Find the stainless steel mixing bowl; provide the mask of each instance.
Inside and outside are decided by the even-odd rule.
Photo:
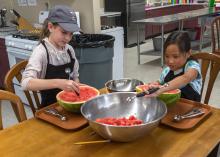
[[[118,92],[102,95],[88,101],[82,105],[81,110],[82,115],[88,120],[90,125],[94,130],[96,132],[104,138],[106,139],[110,139],[114,141],[126,142],[134,140],[146,134],[158,125],[161,119],[166,115],[167,111],[166,105],[161,101],[156,98],[150,98],[142,97],[133,99],[133,101],[129,102],[126,99],[131,96],[135,96],[135,92]],[[97,118],[112,117],[119,118],[124,117],[128,118],[131,114],[142,120],[143,124],[131,126],[116,126],[105,124],[99,123],[95,121]]]
[[[135,90],[136,86],[145,84],[141,81],[136,79],[125,78],[123,79],[115,80],[111,80],[105,83],[105,86],[109,92],[135,92]]]

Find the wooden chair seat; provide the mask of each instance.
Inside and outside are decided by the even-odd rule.
[[[0,91],[0,130],[4,129],[3,128],[2,122],[1,107],[2,103],[1,105],[1,100],[7,100],[11,102],[12,102],[14,108],[16,108],[18,112],[17,111],[19,119],[18,121],[21,122],[25,120],[27,120],[26,113],[25,115],[24,107],[19,97],[13,93],[7,91],[1,90]]]
[[[14,65],[8,72],[5,77],[4,84],[6,90],[11,92],[14,93],[15,93],[15,91],[13,81],[14,78],[18,80],[19,83],[21,83],[22,76],[22,72],[23,72],[28,62],[29,61],[25,60]],[[36,111],[34,103],[35,103],[37,108],[41,107],[40,106],[40,102],[38,97],[37,92],[28,91],[24,91],[24,93],[30,106],[33,113],[33,115]],[[17,116],[17,113],[16,108],[13,107],[14,110]],[[32,93],[33,95],[31,98]],[[34,101],[32,99],[33,97]],[[18,116],[17,117],[18,119]]]
[[[201,71],[203,80],[202,81],[202,97],[204,94],[204,103],[207,104],[208,104],[213,87],[216,79],[220,70],[220,56],[214,53],[202,52],[198,53],[196,53],[192,55],[193,58],[198,60],[200,62],[201,66]],[[207,88],[208,89],[204,90],[204,85],[207,80]]]

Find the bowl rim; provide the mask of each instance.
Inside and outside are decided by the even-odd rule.
[[[84,106],[85,106],[85,102],[84,105],[83,103],[80,109],[80,111],[84,118],[90,123],[90,121],[99,125],[109,126],[117,128],[127,128],[136,127],[145,126],[145,125],[154,123],[161,120],[162,118],[166,116],[167,112],[167,107],[165,103],[156,97],[143,97],[147,99],[151,98],[156,99],[162,103],[165,109],[165,111],[163,115],[156,119],[147,123],[140,124],[131,126],[119,126],[106,124],[97,122],[95,120],[91,120],[86,117],[82,111]],[[116,93],[112,93],[102,94],[92,99],[96,99],[105,95],[110,95],[124,93],[122,94],[129,93],[137,93],[135,92],[118,92]],[[89,101],[93,100],[91,99],[89,100],[87,101]]]
[[[144,81],[138,80],[140,79],[132,78],[122,78],[120,79],[115,79],[109,80],[105,83],[105,87],[109,90],[113,92],[133,92],[131,91],[125,91],[110,89],[107,85],[111,82],[115,81],[128,80],[136,80],[144,84],[141,85],[144,85],[145,84]],[[135,92],[135,89],[134,90]]]

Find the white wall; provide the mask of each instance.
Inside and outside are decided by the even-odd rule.
[[[38,16],[40,11],[42,10],[46,10],[45,2],[49,4],[49,7],[53,7],[54,5],[61,4],[71,6],[75,11],[79,11],[80,13],[81,23],[81,27],[85,33],[96,33],[100,32],[100,19],[99,15],[100,5],[100,0],[67,0],[63,1],[57,0],[37,0],[37,6],[18,6],[17,1],[18,0],[0,0],[0,8],[6,7],[8,10],[13,8],[14,9],[20,13],[20,15],[27,19],[30,23],[38,23]],[[14,16],[9,13],[9,10],[7,14],[8,20],[14,19]]]

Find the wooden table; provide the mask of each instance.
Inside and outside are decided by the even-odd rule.
[[[83,145],[74,145],[75,142],[97,140],[101,140],[100,136],[92,134],[92,129],[89,127],[83,129],[79,131],[67,131],[35,118],[28,120],[16,125],[0,131],[0,157],[6,156],[8,157],[13,156],[18,157],[29,156],[33,157],[50,156],[67,157],[71,156],[76,157],[88,157],[92,156],[99,157],[140,157],[144,156],[151,157],[206,157],[210,152],[220,141],[220,109],[213,109],[212,115],[202,123],[192,130],[186,131],[177,131],[161,125],[147,135],[133,142],[125,143],[120,143],[114,142],[97,144]]]

